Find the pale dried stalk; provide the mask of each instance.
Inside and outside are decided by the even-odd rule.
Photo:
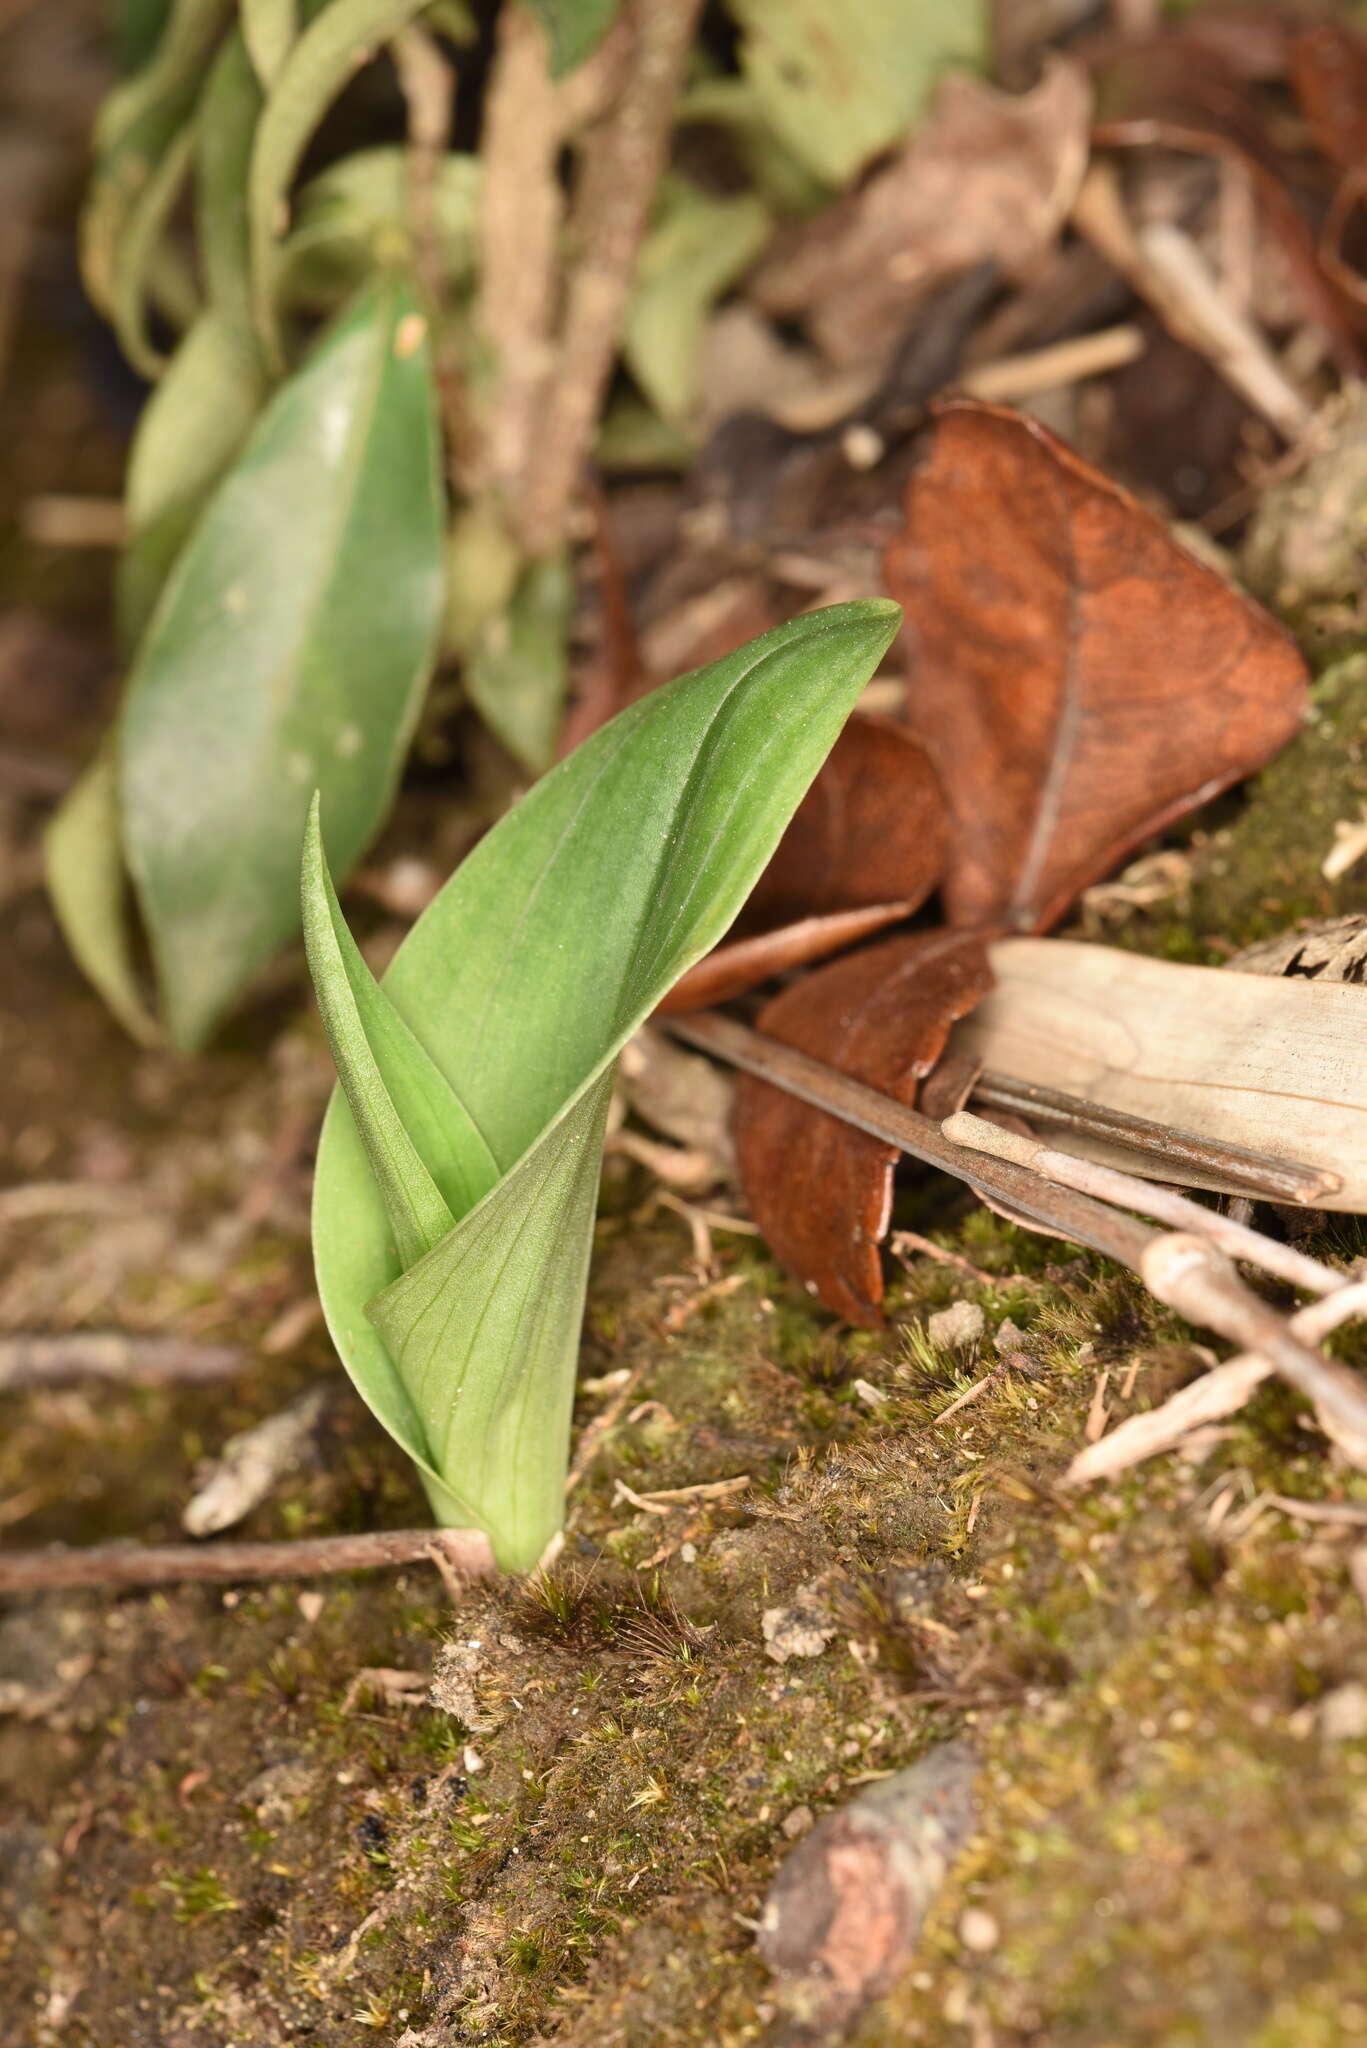
[[[1111,372],[1134,361],[1145,352],[1146,342],[1143,330],[1132,324],[1123,324],[1041,348],[988,361],[969,369],[957,381],[957,388],[986,402],[1015,403],[1039,392],[1073,384],[1081,380]]]
[[[1267,1361],[1258,1355],[1242,1354],[1215,1367],[1154,1410],[1128,1419],[1105,1437],[1076,1455],[1065,1475],[1066,1484],[1084,1484],[1113,1475],[1172,1448],[1195,1429],[1238,1412],[1272,1371]],[[1289,1319],[1288,1327],[1305,1343],[1320,1343],[1339,1325],[1367,1313],[1367,1281],[1345,1285],[1336,1293],[1301,1309]]]
[[[536,421],[534,461],[521,496],[518,526],[523,548],[533,557],[552,551],[564,538],[573,499],[591,442],[627,308],[637,256],[669,142],[672,117],[702,0],[639,0],[633,15],[634,36],[615,107],[587,140],[570,225],[574,255],[553,383],[548,384]]]
[[[528,473],[540,396],[553,359],[552,336],[557,290],[557,244],[563,215],[557,165],[562,140],[556,88],[549,74],[545,32],[528,6],[510,5],[499,9],[496,50],[484,103],[478,233],[480,283],[476,325],[494,360],[494,381],[479,459],[480,479],[514,503]]]
[[[1277,1242],[1166,1187],[1050,1147],[966,1112],[959,1112],[942,1123],[944,1134],[955,1142],[1013,1160],[1061,1184],[1144,1214],[1177,1230],[1204,1236],[1230,1256],[1251,1263],[1301,1289],[1325,1296],[1345,1286],[1346,1275],[1286,1245]]]
[[[1204,355],[1233,390],[1290,441],[1296,441],[1311,423],[1312,411],[1303,396],[1289,383],[1263,337],[1228,298],[1196,245],[1180,230],[1166,223],[1153,223],[1136,233],[1126,212],[1115,173],[1108,164],[1094,163],[1084,180],[1071,214],[1078,231],[1134,286],[1176,338]]]
[[[948,1138],[937,1124],[835,1069],[714,1012],[666,1020],[674,1034],[933,1165],[937,1165],[1055,1233],[1089,1245],[1137,1272],[1152,1293],[1189,1319],[1268,1359],[1273,1369],[1314,1403],[1321,1425],[1351,1460],[1367,1470],[1367,1388],[1347,1369],[1315,1352],[1297,1338],[1285,1320],[1244,1286],[1231,1263],[1209,1242],[1190,1234],[1157,1231],[1121,1210],[1046,1178],[1015,1160],[975,1151]]]

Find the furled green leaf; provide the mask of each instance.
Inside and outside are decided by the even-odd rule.
[[[384,818],[433,660],[442,604],[442,512],[431,368],[425,325],[406,286],[391,282],[370,290],[275,396],[193,529],[139,648],[122,719],[121,770],[125,846],[152,946],[169,1031],[181,1047],[200,1044],[247,980],[298,927],[298,853],[311,790],[322,788],[334,863],[347,870]]]
[[[298,9],[295,0],[240,0],[242,34],[255,71],[262,85],[268,88],[274,84],[298,32]]]
[[[173,138],[127,214],[113,264],[109,315],[126,359],[149,381],[160,376],[166,359],[150,339],[147,324],[148,297],[155,260],[194,160],[195,128],[189,123]]]
[[[255,318],[269,360],[278,367],[282,357],[276,294],[279,241],[288,215],[288,192],[311,135],[337,95],[383,39],[393,34],[421,10],[424,0],[331,0],[295,40],[279,70],[257,127],[250,168],[248,203]]]
[[[400,146],[380,146],[355,153],[328,167],[300,190],[294,210],[294,225],[279,254],[275,288],[283,306],[326,307],[361,284],[411,242],[411,206],[408,152]],[[434,185],[434,214],[445,282],[454,292],[467,288],[474,281],[476,223],[480,168],[476,156],[447,152],[440,161]]]
[[[207,497],[241,447],[266,398],[267,382],[255,337],[212,308],[203,314],[181,343],[141,414],[130,456],[124,497],[131,536],[119,565],[116,604],[120,642],[131,658],[171,567]]]
[[[50,900],[74,959],[130,1035],[144,1043],[154,1042],[159,1032],[143,998],[133,959],[128,890],[119,831],[117,769],[112,743],[106,743],[55,813],[44,837],[45,874]]]
[[[264,100],[241,30],[236,30],[226,39],[209,79],[199,116],[196,197],[196,230],[208,301],[220,316],[246,331],[251,325],[250,256],[247,204],[247,184],[253,143]]]
[[[548,38],[551,76],[559,77],[574,69],[597,47],[618,13],[621,0],[527,0],[532,10],[542,22]]]
[[[844,185],[878,152],[892,144],[915,125],[939,76],[950,66],[982,68],[987,44],[986,0],[865,0],[836,12],[826,0],[728,0],[742,33],[741,68],[773,128],[813,172],[832,185]]]
[[[117,276],[124,261],[125,240],[135,224],[145,245],[164,191],[155,196],[149,216],[146,192],[174,138],[182,134],[198,97],[209,60],[229,8],[229,0],[175,0],[149,61],[107,96],[97,118],[92,140],[94,168],[79,230],[82,275],[92,302],[113,317]]]
[[[714,302],[739,278],[765,245],[772,222],[766,205],[753,194],[721,199],[709,195],[683,177],[665,179],[657,198],[657,216],[641,252],[623,342],[626,361],[642,390],[665,419],[685,425],[696,401],[698,358],[708,315]]]
[[[536,775],[544,771],[553,759],[568,681],[568,633],[574,586],[563,554],[529,564],[522,572],[507,608],[486,623],[479,633],[466,662],[464,676],[467,693],[486,724],[522,765]]]
[[[733,921],[896,627],[896,607],[863,602],[805,616],[631,706],[540,781],[477,847],[414,928],[372,998],[348,980],[368,1043],[328,1111],[319,1153],[314,1208],[315,1259],[324,1306],[338,1352],[367,1403],[421,1467],[438,1516],[486,1528],[505,1567],[530,1566],[560,1525],[569,1415],[603,1125],[613,1063],[623,1043],[680,975]],[[441,1185],[429,1118],[408,1118],[376,1005],[392,1005],[461,1104],[454,1140],[475,1201],[447,1200],[457,1223],[417,1260],[405,1262],[371,1158],[377,1141],[354,1116],[347,1097],[382,1083],[429,1175]],[[476,1125],[491,1161],[482,1178],[467,1126]],[[309,922],[325,938],[334,913],[321,902]],[[318,892],[320,866],[314,854],[305,885]],[[328,999],[342,986],[334,962]]]

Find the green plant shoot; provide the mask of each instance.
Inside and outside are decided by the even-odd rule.
[[[323,1124],[312,1229],[320,1294],[338,1354],[369,1407],[417,1464],[440,1523],[485,1530],[504,1569],[530,1569],[561,1526],[578,1343],[613,1065],[620,1048],[684,971],[718,941],[735,918],[898,626],[898,607],[875,601],[837,606],[791,622],[628,708],[550,773],[483,840],[423,915],[378,986],[347,931],[328,876],[316,801],[303,856],[303,920],[311,970],[341,1081]]]

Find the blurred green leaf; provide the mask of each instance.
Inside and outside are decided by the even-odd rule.
[[[542,23],[548,40],[550,72],[553,77],[560,77],[577,67],[599,44],[619,12],[620,0],[528,0],[528,4]]]
[[[487,726],[521,765],[535,775],[543,772],[552,762],[568,684],[568,630],[573,601],[573,583],[566,557],[560,554],[524,567],[507,608],[482,626],[467,658],[464,673],[466,692]]]
[[[215,311],[246,334],[252,328],[247,187],[252,148],[264,97],[240,30],[234,30],[225,42],[210,75],[199,116],[196,193],[196,231],[208,299]]]
[[[478,845],[419,921],[361,1013],[366,1046],[335,1033],[343,1082],[324,1121],[315,1185],[314,1244],[320,1292],[337,1350],[364,1400],[420,1466],[439,1519],[485,1528],[505,1569],[530,1568],[561,1524],[570,1414],[604,1122],[617,1052],[682,972],[719,939],[735,917],[897,627],[897,607],[878,601],[807,615],[631,706],[540,781]],[[448,1169],[436,1151],[459,1154],[468,1197],[448,1203],[455,1225],[412,1261],[401,1252],[383,1184],[395,1111],[433,1183]],[[378,1022],[387,1006],[417,1041],[460,1105],[450,1134],[407,1120]],[[345,979],[330,951],[337,930],[314,843],[305,862],[305,890],[313,894],[311,959],[325,1004],[356,995],[356,961]],[[492,1163],[481,1172],[469,1127],[476,1127]],[[423,1186],[405,1155],[411,1189]]]
[[[706,194],[688,180],[675,176],[664,180],[657,198],[656,218],[641,252],[623,342],[625,360],[644,393],[665,419],[685,426],[697,399],[698,357],[710,308],[742,274],[763,248],[773,223],[767,206],[754,194],[722,199]]]
[[[769,124],[752,81],[737,75],[703,75],[692,81],[676,106],[676,127],[710,123],[727,129],[733,136],[751,185],[771,206],[782,213],[802,216],[816,211],[830,199],[830,188]]]
[[[843,186],[874,156],[914,128],[939,77],[951,66],[982,70],[987,56],[987,0],[868,0],[834,11],[827,0],[727,0],[741,31],[741,68],[770,124],[811,171],[830,185]]]
[[[287,217],[290,187],[312,133],[344,86],[372,55],[379,44],[420,12],[425,0],[331,0],[294,41],[279,70],[258,123],[250,167],[248,205],[255,320],[270,364],[276,368],[283,362],[276,293],[280,240]]]
[[[431,367],[425,324],[405,286],[390,282],[367,293],[272,400],[184,546],[137,655],[122,719],[121,788],[126,853],[151,941],[169,1032],[182,1048],[200,1045],[246,981],[298,927],[298,852],[311,790],[323,791],[333,859],[344,872],[368,843],[387,811],[432,662],[442,607],[442,510]]]
[[[44,838],[45,877],[51,903],[74,959],[114,1014],[134,1038],[143,1043],[153,1043],[160,1034],[143,998],[134,963],[128,884],[122,855],[118,809],[117,766],[112,742],[107,741],[52,818]]]
[[[93,169],[78,232],[82,279],[95,306],[114,319],[119,275],[133,263],[141,286],[154,254],[166,206],[174,201],[174,189],[167,195],[168,172],[149,201],[148,191],[175,139],[184,159],[179,171],[188,168],[190,144],[188,127],[216,41],[228,12],[229,0],[176,0],[145,64],[107,96],[97,117],[92,138]],[[128,285],[125,280],[123,320],[127,324]],[[130,235],[138,245],[131,253],[126,246]]]
[[[130,538],[118,568],[116,605],[120,645],[130,657],[147,624],[168,572],[209,494],[240,449],[265,400],[268,387],[255,336],[213,308],[202,315],[180,345],[140,417],[129,460],[125,491]]]
[[[277,78],[299,29],[297,0],[240,0],[241,30],[256,76],[263,87],[270,88]]]
[[[326,307],[357,287],[410,243],[409,158],[400,146],[378,146],[338,160],[301,189],[295,205],[295,224],[280,251],[276,288],[280,302],[287,306]],[[473,155],[449,153],[442,157],[435,182],[434,209],[444,279],[454,293],[467,289],[474,281],[480,165]]]
[[[161,373],[166,359],[151,341],[147,327],[148,293],[157,253],[194,161],[195,129],[188,122],[170,142],[126,215],[113,259],[108,313],[126,359],[145,377],[154,381]]]

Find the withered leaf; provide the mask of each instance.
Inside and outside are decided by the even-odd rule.
[[[660,1008],[673,1013],[721,1002],[778,973],[823,957],[912,913],[941,878],[947,849],[947,819],[939,784],[924,750],[901,726],[870,714],[852,716],[792,821],[731,934],[677,984]]]
[[[940,773],[952,820],[945,900],[951,924],[1041,932],[1054,923],[1083,888],[1105,876],[1131,848],[1267,761],[1295,734],[1307,706],[1306,667],[1290,638],[1255,604],[1184,550],[1153,515],[1032,420],[1004,408],[960,399],[942,409],[928,460],[908,487],[906,527],[885,556],[887,588],[906,608],[911,659],[907,719]]]
[[[989,259],[1016,276],[1028,270],[1056,236],[1086,168],[1091,95],[1085,75],[1065,59],[1054,57],[1033,91],[1009,95],[968,76],[953,73],[941,81],[930,116],[890,164],[782,243],[753,280],[757,301],[772,315],[805,317],[813,338],[833,363],[845,367],[889,358],[925,293],[946,278]]]
[[[742,1075],[736,1085],[735,1134],[741,1177],[755,1220],[776,1255],[835,1312],[863,1325],[879,1323],[884,1281],[878,1247],[889,1225],[896,1149],[757,1079]],[[783,991],[759,1014],[758,1028],[911,1106],[920,1081],[937,1062],[952,1025],[971,1011],[994,984],[984,943],[973,934],[944,930],[909,934],[830,963]]]
[[[1356,172],[1367,158],[1367,40],[1342,25],[1322,23],[1295,36],[1290,51],[1290,79],[1315,142],[1326,157],[1345,172]]]

